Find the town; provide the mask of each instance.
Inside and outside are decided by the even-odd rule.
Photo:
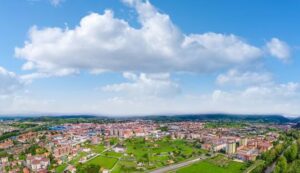
[[[202,166],[202,163],[216,167],[215,172],[220,168],[220,172],[224,171],[241,173],[255,171],[256,168],[265,164],[264,155],[279,146],[285,145],[286,141],[282,139],[293,129],[290,124],[251,123],[247,122],[231,123],[220,123],[204,121],[157,122],[150,120],[132,120],[132,121],[101,123],[73,123],[53,124],[45,129],[37,127],[45,126],[45,122],[26,122],[10,121],[1,123],[1,132],[3,137],[0,144],[0,172],[15,173],[21,172],[26,173],[35,172],[39,173],[54,172],[92,172],[114,173],[129,172],[192,172],[193,167]],[[8,136],[11,132],[15,135]]]

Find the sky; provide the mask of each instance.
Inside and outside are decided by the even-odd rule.
[[[202,1],[186,0],[72,0],[10,0],[1,2],[0,9],[0,115],[18,115],[36,114],[40,115],[57,114],[133,115],[179,114],[198,113],[266,114],[280,114],[288,116],[300,116],[300,62],[299,58],[300,42],[300,1],[246,0],[235,0],[231,1],[213,0]]]

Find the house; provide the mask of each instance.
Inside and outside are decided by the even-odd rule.
[[[269,150],[273,147],[272,143],[271,143],[267,141],[262,141],[264,142],[260,142],[257,144],[257,148],[261,151],[259,152],[265,152]]]
[[[36,138],[37,136],[37,132],[27,132],[29,133],[22,134],[17,137],[17,140],[22,143],[24,143],[38,138]]]
[[[30,170],[26,167],[24,168],[23,169],[23,173],[30,173]]]
[[[0,149],[6,149],[11,147],[14,146],[13,141],[10,139],[6,140],[5,141],[0,143]]]
[[[132,130],[126,129],[128,130],[124,130],[123,136],[125,139],[129,138],[133,136],[133,134]]]
[[[55,149],[54,147],[53,154],[54,152],[54,157],[57,158],[67,155],[69,155],[72,151],[72,147],[69,145],[61,145],[57,146]]]
[[[125,152],[125,148],[123,146],[119,145],[116,146],[112,149],[116,152],[121,153]]]
[[[76,173],[76,168],[74,166],[70,165],[65,169],[72,173]]]
[[[258,150],[256,148],[246,147],[242,147],[237,151],[236,156],[237,158],[244,161],[254,161],[258,155]]]
[[[26,163],[27,167],[28,167],[33,171],[35,172],[39,172],[43,171],[48,169],[46,168],[50,165],[50,161],[49,159],[44,157],[45,156],[27,156]]]

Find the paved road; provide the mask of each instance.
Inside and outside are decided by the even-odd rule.
[[[203,159],[205,159],[200,157],[198,158],[184,162],[172,165],[162,168],[149,172],[150,173],[163,173],[174,170],[179,169],[179,168],[187,166],[199,161]]]

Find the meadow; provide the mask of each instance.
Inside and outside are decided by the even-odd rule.
[[[201,161],[190,166],[185,167],[180,169],[175,172],[178,173],[200,173],[198,172],[205,173],[242,173],[246,168],[246,167],[245,163],[238,162],[228,159],[224,156],[223,155],[219,155],[213,158]]]

